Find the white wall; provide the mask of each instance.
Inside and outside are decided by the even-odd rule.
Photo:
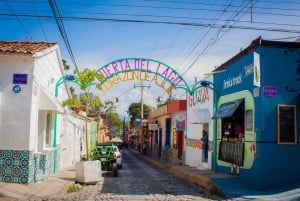
[[[81,149],[81,142],[82,144],[82,148],[84,148],[85,131],[84,128],[85,123],[84,119],[81,118],[77,116],[67,113],[64,115],[63,122],[63,129],[60,130],[59,136],[60,140],[60,144],[58,145],[59,149],[60,157],[59,166],[60,168],[64,168],[76,163],[78,161],[80,161]]]
[[[0,108],[1,108],[0,141],[0,145],[1,149],[11,150],[9,149],[18,150],[28,150],[29,148],[30,119],[31,107],[30,109],[31,102],[32,80],[33,62],[31,56],[25,56],[17,55],[19,56],[0,55],[0,83],[1,103]],[[22,83],[20,93],[14,93],[12,89],[13,89],[13,74],[15,73],[28,74],[28,80],[26,85]]]
[[[202,150],[197,145],[193,146],[187,146],[187,140],[194,140],[199,142],[202,136],[203,124],[202,124],[199,112],[204,109],[208,109],[209,113],[207,120],[208,120],[208,129],[207,131],[209,135],[209,141],[213,143],[213,121],[211,118],[213,115],[213,93],[214,93],[212,89],[207,88],[207,93],[202,93],[204,92],[200,90],[206,90],[205,88],[199,88],[193,96],[187,95],[187,120],[186,124],[187,126],[186,130],[185,149],[185,164],[191,166],[196,167],[201,166],[202,162],[201,163],[202,157]],[[209,152],[208,162],[208,166],[210,169],[211,152]],[[206,80],[212,82],[212,76],[204,78]],[[191,98],[194,97],[194,99]]]
[[[41,147],[38,140],[40,138],[38,137],[40,130],[39,132],[38,126],[40,123],[43,124],[45,120],[43,116],[39,116],[39,104],[41,93],[41,91],[46,91],[44,92],[54,97],[55,85],[55,80],[59,79],[62,75],[62,68],[60,62],[61,58],[56,54],[58,46],[53,46],[53,47],[33,55],[34,62],[33,78],[32,99],[31,112],[30,119],[31,117],[30,126],[30,132],[29,149],[32,150],[38,151],[38,147]]]

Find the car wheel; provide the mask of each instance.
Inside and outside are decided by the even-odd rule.
[[[112,173],[113,177],[117,177],[118,175],[118,167],[116,163],[113,163],[112,169]]]

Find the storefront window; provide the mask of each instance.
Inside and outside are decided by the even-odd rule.
[[[220,144],[219,155],[219,160],[234,164],[238,166],[243,166],[244,154],[244,142],[245,122],[246,118],[245,117],[245,103],[243,98],[238,100],[222,104],[215,115],[216,117],[221,118],[221,136],[222,136]],[[248,119],[251,116],[248,114]],[[247,120],[250,121],[250,119]]]
[[[277,115],[278,123],[277,121],[278,129],[278,143],[281,144],[295,144],[297,143],[296,126],[296,105],[278,105],[277,108]]]
[[[244,137],[245,113],[244,100],[237,108],[233,114],[232,116],[222,118],[221,123],[222,121],[222,140],[231,141],[242,141]]]

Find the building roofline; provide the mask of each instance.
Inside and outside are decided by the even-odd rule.
[[[262,47],[284,48],[292,48],[290,49],[296,48],[300,48],[300,42],[290,42],[274,41],[264,40],[260,37],[257,38],[251,42],[249,46],[234,56],[218,67],[213,70],[212,72],[214,72],[224,70],[230,65],[238,60],[250,52],[261,46]]]

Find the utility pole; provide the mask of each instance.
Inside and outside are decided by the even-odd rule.
[[[146,87],[150,88],[152,86],[150,85],[145,85],[143,84],[143,80],[141,80],[141,84],[139,85],[134,85],[134,89],[136,87],[140,87],[141,89],[141,121],[140,119],[141,123],[140,125],[141,127],[140,132],[141,130],[140,138],[141,136],[140,145],[140,152],[143,153],[144,136],[143,129],[143,117],[144,119],[143,110],[144,110],[143,107],[143,95],[144,87]]]
[[[143,114],[143,95],[144,87],[146,87],[150,88],[152,86],[150,85],[145,85],[143,84],[143,80],[141,80],[141,84],[136,85],[135,83],[134,88],[139,87],[141,88],[141,102],[140,100],[141,104],[141,121],[142,121],[144,117]]]
[[[141,122],[142,124],[143,116],[143,95],[144,87],[142,79],[141,82]]]

